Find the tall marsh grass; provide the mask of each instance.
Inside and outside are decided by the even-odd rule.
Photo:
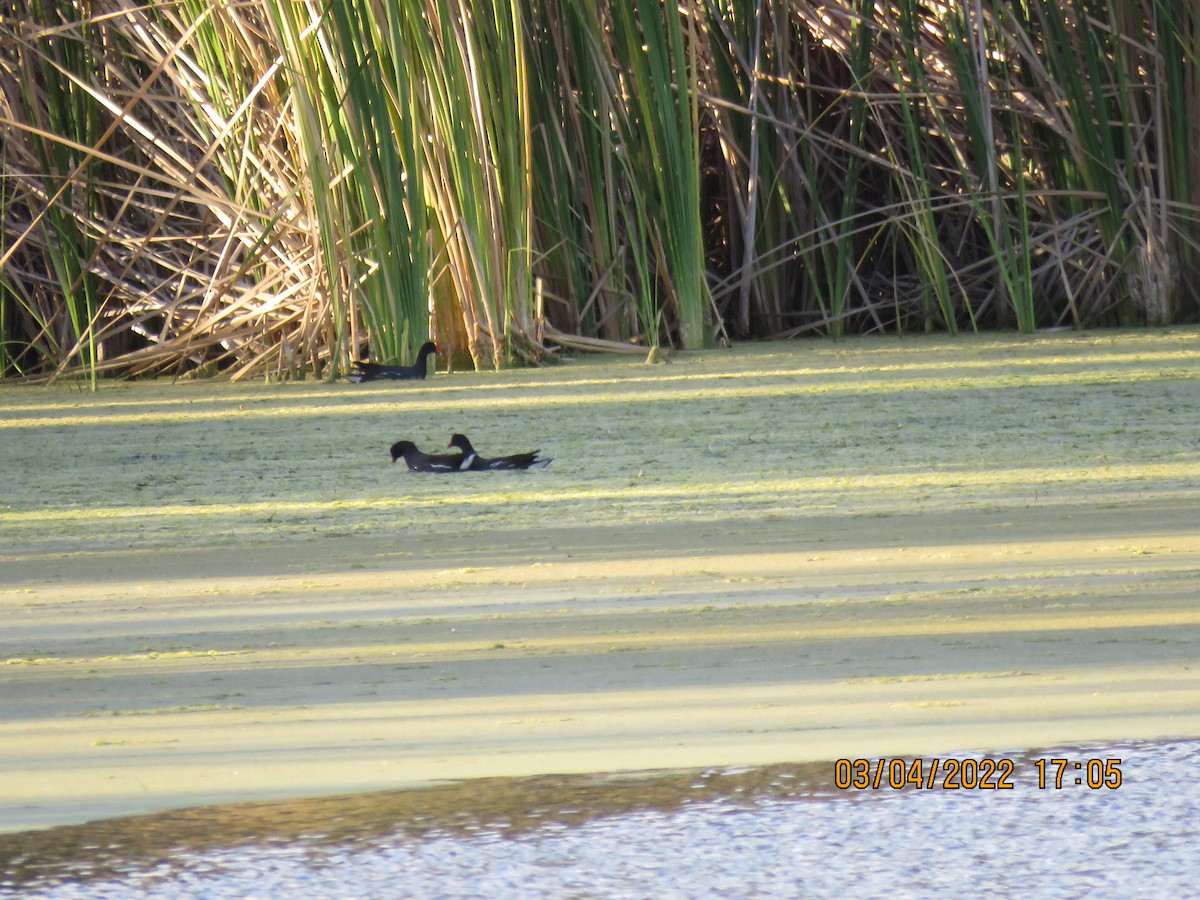
[[[1200,310],[1200,13],[1174,0],[1043,0],[933,4],[907,0],[692,0],[679,4],[593,0],[190,0],[148,5],[125,0],[19,0],[0,13],[0,364],[5,376],[179,373],[334,378],[356,357],[406,362],[429,336],[481,369],[547,358],[561,344],[706,346],[719,339],[887,331],[1149,324],[1195,321]]]

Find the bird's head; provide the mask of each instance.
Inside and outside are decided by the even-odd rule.
[[[397,442],[390,447],[391,460],[393,464],[401,457],[408,453],[416,450],[416,446],[413,442],[405,440]]]

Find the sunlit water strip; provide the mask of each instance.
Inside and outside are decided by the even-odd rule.
[[[454,897],[586,898],[971,897],[990,895],[1054,897],[1193,897],[1200,858],[1200,741],[1049,750],[1019,757],[1013,790],[781,790],[779,775],[768,789],[682,802],[676,809],[637,809],[573,821],[572,795],[564,792],[558,813],[546,812],[543,824],[514,831],[509,820],[415,834],[398,824],[384,834],[332,844],[321,835],[194,852],[164,852],[156,862],[132,864],[115,877],[92,878],[86,865],[48,881],[0,882],[0,894],[33,898]],[[1068,768],[1060,789],[1053,788],[1056,766],[1043,767],[1049,787],[1039,789],[1036,760],[1120,759],[1121,783],[1118,789],[1089,789],[1086,772]],[[701,789],[706,775],[700,772],[691,787]]]

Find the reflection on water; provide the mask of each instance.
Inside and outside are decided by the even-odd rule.
[[[187,810],[0,837],[0,895],[30,897],[375,897],[750,897],[1019,894],[1045,896],[1182,896],[1192,893],[1200,848],[1200,742],[1145,743],[1051,750],[1017,756],[1012,790],[836,790],[833,763],[613,777],[553,777],[488,779],[426,790]],[[1087,759],[1120,759],[1121,787],[1092,790],[1086,785]],[[1070,759],[1061,789],[1038,789],[1037,759]],[[1047,765],[1051,786],[1057,766]]]

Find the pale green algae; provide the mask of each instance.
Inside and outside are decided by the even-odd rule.
[[[65,552],[134,546],[199,545],[411,529],[437,531],[801,516],[815,511],[886,515],[901,511],[1054,502],[1073,497],[1192,493],[1200,472],[1200,333],[1193,329],[1076,334],[854,339],[842,342],[769,343],[677,356],[669,366],[649,366],[624,358],[582,357],[552,368],[436,375],[423,382],[398,384],[106,383],[94,394],[69,385],[0,387],[0,525],[9,548]],[[402,437],[439,451],[454,431],[466,432],[487,455],[537,448],[556,461],[546,470],[522,474],[416,475],[388,462],[387,447]]]

